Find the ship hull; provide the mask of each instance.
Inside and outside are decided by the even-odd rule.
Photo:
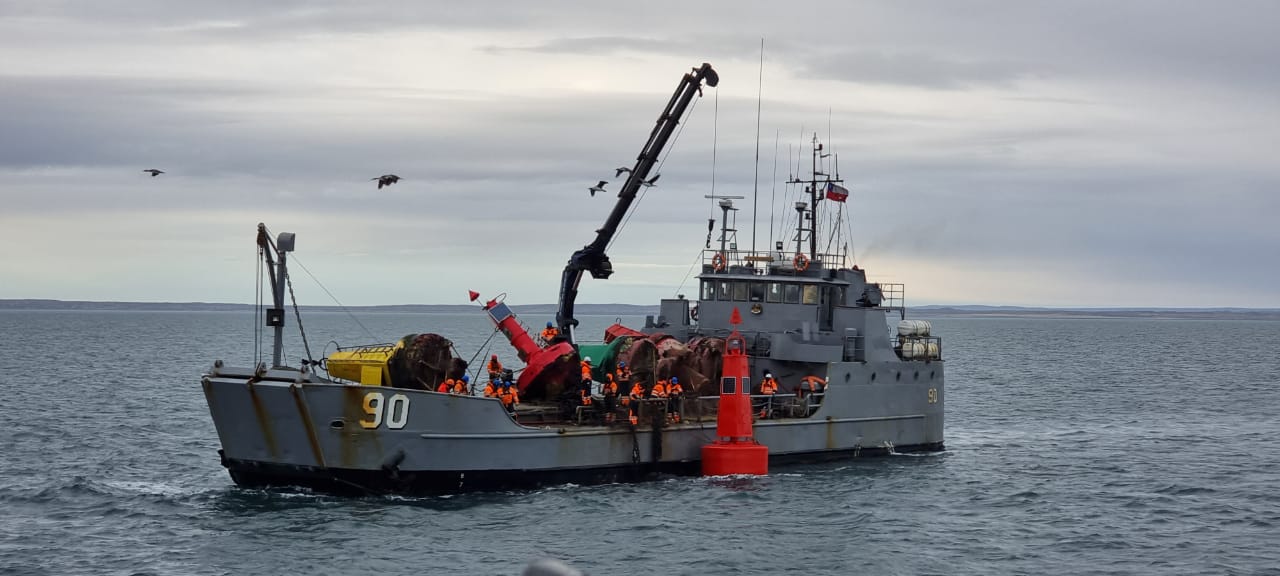
[[[518,424],[496,400],[413,390],[332,383],[286,369],[259,375],[223,368],[204,378],[203,387],[222,447],[222,460],[236,484],[247,487],[298,486],[339,493],[440,493],[525,488],[566,483],[589,484],[638,481],[660,474],[699,474],[701,447],[715,440],[715,418],[671,424],[661,418],[643,419],[638,426],[559,425],[535,426]],[[771,465],[837,460],[899,452],[943,450],[943,410],[942,361],[830,364],[831,384],[824,399],[808,416],[758,420],[754,429],[756,439],[769,448]],[[779,399],[778,412],[787,404]]]

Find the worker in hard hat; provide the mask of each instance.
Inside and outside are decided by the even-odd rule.
[[[773,397],[777,392],[778,388],[778,383],[770,371],[765,371],[760,387],[760,392],[765,398],[759,417],[765,418],[772,417]]]
[[[503,371],[503,367],[499,359],[497,354],[493,354],[487,364],[486,367],[490,380],[497,380],[500,378]]]
[[[514,413],[515,407],[519,404],[518,391],[516,386],[509,380],[504,380],[500,391],[498,397],[508,412]]]
[[[671,379],[666,391],[668,398],[668,412],[669,416],[673,422],[679,423],[681,420],[682,401],[684,390],[677,376],[673,376]]]
[[[618,361],[614,376],[617,383],[624,386],[632,381],[632,372],[625,361]]]
[[[454,385],[451,391],[451,393],[459,395],[465,395],[469,394],[469,377],[467,374],[463,374],[461,378],[454,381]]]
[[[483,391],[483,396],[486,398],[497,398],[500,388],[500,386],[496,378],[491,377],[489,381],[486,385]]]
[[[593,380],[591,358],[588,356],[583,358],[580,364],[581,375],[580,392],[583,405],[590,405]]]
[[[614,421],[619,391],[618,386],[613,374],[605,374],[605,380],[601,386],[601,392],[604,400],[605,420],[605,424],[610,424]]]
[[[549,344],[553,339],[560,335],[558,330],[557,330],[552,322],[547,322],[545,329],[540,333],[541,338],[545,344]]]

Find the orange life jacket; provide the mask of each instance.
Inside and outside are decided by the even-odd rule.
[[[447,393],[453,388],[454,384],[454,380],[450,378],[446,378],[438,387],[436,391],[442,393]]]
[[[489,398],[496,397],[498,391],[493,382],[489,382],[486,386],[483,392],[484,397]]]
[[[541,332],[541,336],[544,341],[549,341],[553,339],[559,335],[559,331],[555,328],[546,328]]]
[[[583,380],[593,380],[592,368],[590,363],[585,360],[581,362],[581,374]]]
[[[491,359],[487,365],[487,372],[494,374],[500,374],[503,369],[501,362],[496,359]]]
[[[651,392],[651,397],[656,398],[667,398],[666,388],[663,381],[658,381],[654,386]]]
[[[682,396],[684,392],[682,385],[678,383],[674,383],[669,386],[667,391],[669,396],[674,397]]]
[[[627,382],[631,380],[632,374],[629,368],[620,368],[616,370],[616,380],[623,383]]]
[[[516,390],[515,386],[508,386],[503,388],[498,397],[504,406],[510,406],[519,403],[517,390]]]
[[[603,395],[608,396],[616,396],[618,393],[618,388],[616,383],[610,379],[602,384],[601,391]]]
[[[452,392],[455,394],[466,394],[468,391],[468,384],[462,380],[455,380]]]
[[[776,380],[772,378],[764,378],[761,383],[761,393],[767,395],[771,395],[776,393],[778,389],[778,385]]]
[[[644,397],[645,393],[643,386],[638,382],[633,385],[630,394],[631,398],[637,399],[641,399]]]

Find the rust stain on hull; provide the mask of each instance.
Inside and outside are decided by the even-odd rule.
[[[301,388],[296,384],[290,386],[291,393],[293,397],[303,423],[314,458],[318,466],[322,467],[327,467],[318,439],[310,412],[305,400],[302,396]]]
[[[263,435],[264,442],[271,457],[278,459],[280,456],[271,421],[269,415],[262,404],[254,386],[254,382],[251,381],[246,384],[248,392],[250,396],[256,418]]]

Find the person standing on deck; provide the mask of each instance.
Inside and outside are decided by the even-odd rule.
[[[554,326],[552,322],[547,322],[545,329],[540,333],[541,338],[545,344],[549,343],[560,334],[559,332]]]
[[[766,396],[765,401],[759,416],[761,418],[766,418],[771,417],[772,413],[773,397],[777,392],[778,388],[778,384],[770,371],[765,371],[763,379],[761,383],[761,394]]]
[[[610,424],[614,421],[618,395],[618,386],[613,374],[605,374],[606,378],[601,387],[601,391],[604,399],[605,423]]]
[[[667,389],[669,413],[674,423],[679,423],[681,420],[682,398],[684,393],[684,389],[680,383],[678,377],[673,376]]]
[[[504,368],[498,358],[498,354],[493,354],[488,362],[486,367],[491,381],[498,380],[501,376]]]
[[[498,398],[500,387],[495,379],[491,374],[491,378],[483,390],[483,396],[486,398]]]
[[[668,396],[667,389],[669,385],[669,381],[660,379],[654,385],[650,392],[650,399],[654,401],[655,407],[656,409],[656,405],[665,405]]]
[[[637,381],[632,386],[627,402],[629,410],[629,418],[630,422],[633,426],[638,423],[637,412],[640,402],[644,399],[646,394],[644,387],[641,382]]]
[[[624,386],[632,381],[632,373],[625,361],[618,361],[615,373],[615,380],[619,385]]]
[[[498,396],[504,407],[510,413],[514,413],[516,407],[519,403],[517,387],[508,380],[503,382],[502,388]]]
[[[593,381],[591,358],[588,356],[583,359],[580,364],[581,372],[580,392],[583,405],[591,405],[591,396]]]

